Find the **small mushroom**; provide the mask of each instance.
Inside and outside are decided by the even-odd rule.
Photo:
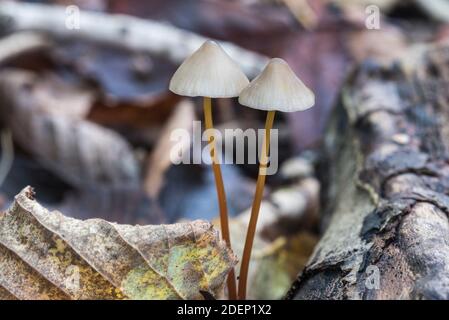
[[[246,287],[249,264],[263,192],[265,182],[268,159],[270,139],[270,132],[273,124],[276,111],[287,112],[303,111],[313,106],[315,102],[315,98],[313,92],[308,88],[304,84],[294,73],[286,62],[279,58],[273,58],[268,64],[259,76],[258,76],[242,91],[239,97],[239,103],[243,105],[256,109],[268,111],[265,126],[265,136],[263,140],[255,195],[252,206],[250,220],[246,237],[240,271],[238,289],[238,298],[243,301],[246,297]]]
[[[185,96],[195,97],[199,96],[207,98],[226,98],[237,97],[245,87],[249,84],[249,80],[239,67],[236,62],[231,59],[218,43],[208,40],[196,51],[182,63],[173,76],[170,82],[169,89],[173,92],[180,95]]]
[[[250,82],[239,67],[216,42],[208,40],[196,51],[182,63],[173,76],[170,82],[169,89],[173,92],[180,95],[193,97],[202,96],[206,129],[213,129],[213,124],[211,98],[224,98],[237,97],[240,93]],[[231,248],[228,217],[225,191],[223,181],[220,165],[217,160],[217,155],[214,136],[208,137],[211,150],[212,165],[214,173],[219,204],[220,216],[220,221],[222,236],[226,243]],[[236,299],[236,284],[234,270],[230,270],[227,281],[229,295],[230,299]]]

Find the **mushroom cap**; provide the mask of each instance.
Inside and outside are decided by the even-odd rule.
[[[216,98],[237,97],[245,87],[249,84],[249,80],[239,67],[216,42],[208,40],[196,51],[182,63],[173,76],[170,82],[169,89],[173,92],[180,95],[193,97],[198,96]]]
[[[256,77],[241,93],[239,97],[239,103],[255,109],[271,111],[273,110],[285,112],[290,112],[301,111],[312,107],[315,103],[315,97],[313,93],[294,73],[289,66],[283,59],[277,58],[273,58],[269,62],[261,74]]]

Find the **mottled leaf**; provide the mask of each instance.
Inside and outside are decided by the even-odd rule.
[[[32,189],[28,186],[17,196],[11,208],[0,217],[0,297],[7,299],[13,297],[20,299],[203,299],[202,291],[206,291],[216,296],[221,292],[227,273],[236,262],[235,257],[219,238],[218,234],[209,222],[199,221],[169,225],[158,225],[136,226],[115,224],[100,219],[80,220],[69,218],[56,211],[50,212],[35,201]]]

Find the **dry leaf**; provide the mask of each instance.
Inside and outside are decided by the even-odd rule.
[[[44,107],[43,94],[37,95],[36,92],[45,89],[38,84],[41,80],[38,76],[30,72],[14,70],[5,70],[0,75],[0,94],[4,102],[1,107],[2,113],[11,129],[15,141],[23,148],[34,156],[47,168],[57,173],[66,180],[75,185],[103,184],[116,185],[137,185],[139,180],[138,164],[129,145],[121,136],[114,132],[90,122],[80,119],[76,116],[46,110],[49,104]],[[67,105],[59,105],[62,110]]]
[[[101,219],[81,220],[66,217],[58,212],[50,212],[35,201],[32,189],[28,187],[15,197],[15,202],[9,210],[0,216],[0,297],[8,297],[12,295],[20,299],[203,299],[200,290],[216,295],[220,293],[226,276],[229,270],[236,262],[235,257],[219,238],[217,233],[209,223],[202,221],[169,225],[130,226],[111,223]]]
[[[117,102],[144,103],[151,104],[166,98],[168,85],[171,76],[177,68],[163,57],[150,55],[148,53],[131,50],[122,46],[116,46],[102,42],[94,42],[77,39],[60,43],[53,55],[56,63],[66,66],[82,77],[90,80],[99,86],[106,100],[111,103]]]
[[[0,285],[0,300],[17,300],[17,298],[9,293],[9,292]]]

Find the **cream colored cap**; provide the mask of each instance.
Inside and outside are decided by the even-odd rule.
[[[270,60],[268,64],[265,68],[241,93],[239,97],[239,103],[252,108],[269,111],[274,110],[285,112],[290,112],[301,111],[312,107],[315,103],[315,97],[313,93],[294,73],[286,62],[278,57]]]
[[[169,89],[173,92],[180,95],[193,97],[198,96],[216,98],[237,97],[244,88],[249,84],[249,80],[236,64],[216,42],[208,40],[196,51],[182,63],[173,76],[170,82]]]

